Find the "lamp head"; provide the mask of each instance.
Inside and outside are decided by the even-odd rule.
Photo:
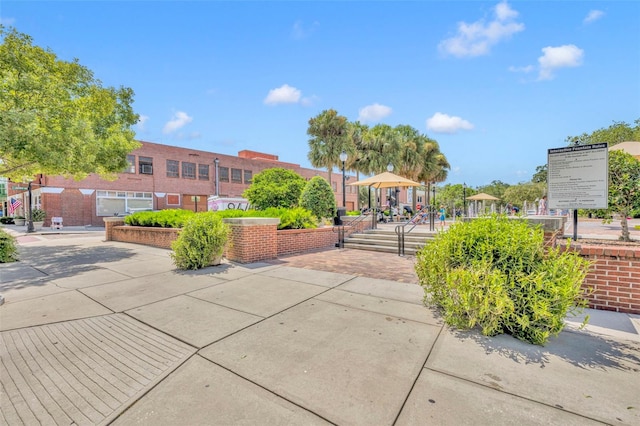
[[[343,150],[340,155],[339,157],[342,162],[345,162],[346,161],[348,157],[346,152]]]

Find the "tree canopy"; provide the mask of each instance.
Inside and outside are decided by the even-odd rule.
[[[288,208],[297,207],[302,191],[306,184],[305,179],[293,171],[281,168],[272,168],[264,170],[253,177],[252,184],[244,191],[243,196],[254,206],[259,209],[266,209],[272,207],[278,208],[279,207]]]
[[[134,133],[131,128],[139,119],[132,109],[133,91],[129,88],[103,87],[90,70],[80,64],[77,58],[70,62],[59,60],[52,51],[34,45],[31,37],[0,25],[0,167],[0,174],[15,181],[31,181],[34,175],[40,173],[81,178],[92,172],[107,177],[123,170],[127,167],[126,156],[140,145],[134,139]]]
[[[313,176],[306,184],[302,191],[299,205],[304,208],[311,211],[318,219],[329,218],[334,217],[336,210],[336,203],[332,188],[326,180],[320,176]]]
[[[592,132],[591,134],[584,133],[578,136],[569,136],[564,140],[571,145],[583,145],[597,143],[607,143],[611,146],[626,141],[640,141],[640,117],[634,121],[635,125],[634,127],[625,122],[615,122],[607,128],[602,128]]]

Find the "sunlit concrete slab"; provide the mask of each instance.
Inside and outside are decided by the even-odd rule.
[[[434,325],[441,325],[442,321],[438,317],[434,309],[428,308],[426,306],[413,303],[404,302],[350,292],[337,289],[333,289],[325,293],[318,295],[316,298],[320,300],[354,308],[365,310],[395,317],[402,318]]]
[[[261,317],[241,312],[188,296],[178,296],[130,310],[126,313],[155,328],[199,348],[211,343],[261,320]]]
[[[311,425],[326,425],[330,423],[310,412],[200,357],[194,356],[111,424],[116,425]]]
[[[601,337],[590,334],[565,331],[542,347],[523,342],[507,335],[484,337],[475,332],[458,332],[446,330],[441,334],[427,363],[427,368],[496,389],[610,424],[640,424],[640,372],[640,343]]]
[[[340,285],[339,289],[356,293],[385,298],[412,303],[421,304],[424,297],[424,292],[423,288],[416,284],[393,281],[393,277],[389,277],[389,280],[385,280],[362,277],[358,277],[349,281],[344,284]]]
[[[353,275],[331,272],[319,271],[283,266],[260,273],[263,275],[308,283],[326,287],[334,287],[354,278]]]
[[[516,425],[523,426],[554,425],[577,426],[603,424],[578,415],[569,413],[559,408],[532,401],[495,389],[425,369],[421,374],[406,403],[395,425],[400,426],[427,425],[502,425],[509,426]]]
[[[167,272],[136,278],[132,278],[125,281],[78,289],[88,296],[116,312],[120,312],[162,300],[192,291],[216,285],[224,281],[208,276],[192,276],[171,272]]]
[[[256,383],[336,424],[355,425],[392,424],[419,373],[441,327],[405,320],[313,299],[290,309],[200,350],[201,355],[245,378]]]
[[[75,290],[68,290],[61,293],[57,293],[12,303],[6,303],[0,307],[0,330],[9,330],[76,319],[111,313],[108,309]]]
[[[244,312],[264,317],[272,315],[306,300],[327,290],[328,288],[284,279],[271,277],[258,274],[236,280],[198,291],[192,292],[188,295]]]

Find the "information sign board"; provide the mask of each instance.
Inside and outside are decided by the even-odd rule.
[[[552,149],[548,149],[548,207],[555,209],[606,209],[608,205],[608,144],[604,143],[592,144]]]

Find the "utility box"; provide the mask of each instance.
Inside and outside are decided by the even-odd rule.
[[[341,225],[343,224],[342,217],[345,216],[346,216],[346,208],[338,208],[336,214],[336,215],[334,218],[334,225]]]

